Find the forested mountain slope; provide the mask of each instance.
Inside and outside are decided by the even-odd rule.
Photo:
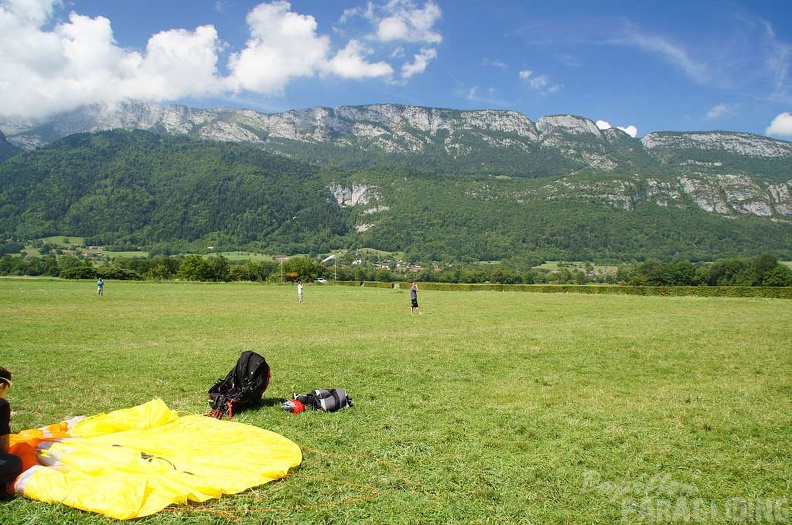
[[[7,238],[35,238],[53,234],[85,236],[94,244],[115,244],[167,251],[244,248],[287,253],[323,253],[332,249],[368,247],[401,252],[419,260],[585,259],[589,260],[674,259],[710,259],[770,252],[792,259],[789,184],[783,177],[788,164],[785,142],[771,141],[778,151],[769,149],[749,161],[743,152],[717,148],[720,161],[711,159],[712,150],[691,147],[687,152],[670,147],[661,135],[648,145],[610,129],[615,148],[604,150],[632,171],[610,170],[600,156],[583,168],[576,166],[592,149],[581,148],[591,139],[551,129],[548,121],[537,127],[525,126],[527,136],[535,129],[545,138],[556,136],[554,148],[567,148],[567,154],[549,155],[559,163],[544,175],[521,176],[516,165],[511,175],[440,168],[447,157],[430,169],[415,156],[410,162],[393,161],[385,154],[374,163],[364,155],[365,149],[351,149],[367,161],[352,169],[353,162],[303,162],[267,152],[260,143],[210,141],[143,131],[114,131],[72,135],[48,145],[20,153],[0,163],[0,233]],[[481,148],[477,155],[491,155],[493,165],[505,165],[494,149]],[[739,169],[740,161],[763,167],[760,174]],[[740,147],[756,139],[751,136],[739,138]]]

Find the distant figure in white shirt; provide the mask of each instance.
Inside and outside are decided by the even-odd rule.
[[[297,282],[297,290],[299,303],[302,304],[303,302],[303,285],[300,279]]]

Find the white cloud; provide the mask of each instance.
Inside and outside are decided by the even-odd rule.
[[[638,132],[637,127],[630,125],[625,127],[617,126],[617,130],[618,129],[624,132],[630,136],[634,138],[636,137]],[[600,130],[604,130],[612,128],[611,124],[609,122],[602,120],[597,120],[596,125]]]
[[[165,100],[188,96],[199,96],[219,91],[221,87],[217,71],[218,51],[220,44],[215,28],[211,26],[199,26],[194,32],[178,29],[161,32],[151,37],[147,45],[145,55],[139,65],[139,69],[130,74],[127,81],[123,82],[125,97],[155,100]]]
[[[288,82],[294,78],[312,76],[322,68],[330,48],[330,38],[318,34],[316,20],[311,16],[291,12],[291,5],[284,1],[278,1],[268,4],[259,4],[248,13],[247,20],[251,36],[242,52],[232,54],[229,58],[229,67],[231,74],[227,80],[229,87],[235,91],[247,90],[265,94],[277,94],[282,92]]]
[[[393,69],[388,63],[384,62],[370,63],[365,61],[364,57],[371,53],[366,47],[357,40],[351,40],[344,49],[340,51],[330,60],[326,69],[331,72],[343,78],[392,77]]]
[[[158,101],[192,95],[202,95],[219,89],[216,67],[220,42],[214,29],[206,25],[193,31],[177,30],[163,32],[152,36],[144,53],[124,49],[116,44],[110,22],[106,17],[86,17],[72,12],[66,21],[56,24],[49,30],[42,28],[53,16],[52,7],[56,2],[44,0],[15,0],[0,4],[0,114],[18,117],[38,117],[95,102],[111,102],[132,98]]]
[[[507,106],[509,103],[497,97],[499,94],[497,89],[493,87],[486,88],[485,94],[482,95],[478,86],[474,86],[466,90],[461,90],[457,92],[458,95],[467,100],[473,102],[497,106]]]
[[[390,0],[380,8],[385,14],[376,21],[376,38],[384,42],[395,41],[402,41],[432,44],[439,44],[442,40],[442,36],[433,29],[441,17],[442,13],[438,5],[431,1],[425,3],[423,8],[419,8],[416,3],[410,0]],[[374,13],[370,11],[368,16],[377,17]]]
[[[507,69],[508,65],[505,63],[499,60],[494,60],[486,59],[486,58],[482,61],[482,65],[487,66],[488,66],[500,69]]]
[[[433,48],[422,48],[414,57],[412,62],[406,63],[402,66],[402,79],[408,79],[414,75],[423,72],[427,67],[430,61],[437,57],[437,51]]]
[[[730,18],[736,23],[720,28],[719,34],[702,39],[701,35],[687,34],[684,42],[678,42],[668,36],[653,34],[641,28],[628,25],[624,28],[620,38],[610,39],[610,43],[637,47],[657,56],[679,69],[688,77],[698,84],[741,93],[753,92],[753,98],[770,99],[787,103],[792,99],[792,89],[789,72],[792,61],[792,45],[777,36],[770,22],[741,10],[732,12]],[[698,42],[709,42],[705,47]]]
[[[519,78],[527,83],[534,90],[543,94],[550,94],[559,91],[561,87],[560,84],[552,83],[547,75],[534,75],[533,70],[521,70],[518,74]]]
[[[680,68],[691,78],[697,82],[704,84],[709,81],[709,77],[707,73],[707,68],[705,64],[697,62],[688,55],[687,51],[683,48],[670,42],[663,38],[649,35],[634,33],[632,36],[633,42],[643,49],[657,54],[676,66]]]
[[[328,35],[321,33],[314,17],[293,11],[290,2],[275,0],[256,5],[247,14],[248,38],[243,47],[229,54],[227,64],[220,64],[221,53],[229,46],[222,41],[214,26],[206,25],[192,29],[172,29],[150,36],[145,49],[131,49],[116,42],[111,21],[103,16],[91,17],[72,12],[66,20],[61,20],[63,3],[59,0],[0,0],[0,115],[11,118],[35,118],[73,109],[90,103],[112,103],[127,99],[162,102],[187,97],[219,96],[228,93],[246,92],[272,96],[281,95],[292,80],[319,75],[350,79],[379,78],[389,83],[397,70],[405,80],[424,71],[437,54],[437,46],[443,37],[434,29],[441,16],[440,8],[431,0],[420,5],[412,0],[389,0],[380,6],[370,2],[366,9],[345,12],[344,17],[362,17],[371,24],[366,39],[351,39],[334,43]],[[223,12],[226,0],[215,0],[214,9]],[[221,74],[222,66],[227,66],[227,75]]]
[[[62,0],[4,0],[5,8],[0,8],[0,16],[4,11],[10,14],[20,22],[36,26],[40,26],[51,18],[55,7],[62,4]]]
[[[409,32],[409,29],[406,20],[398,17],[387,17],[379,21],[376,36],[383,41],[406,40]]]
[[[610,129],[612,126],[607,121],[601,120],[597,120],[596,123],[596,127],[597,125],[598,129],[603,130]]]
[[[777,115],[773,120],[765,132],[768,135],[787,137],[792,137],[792,115],[788,112],[784,112]]]
[[[539,90],[546,88],[549,82],[547,75],[538,76],[528,79],[529,85],[533,88]]]
[[[712,107],[706,114],[707,118],[715,119],[723,117],[733,116],[736,114],[737,106],[733,104],[719,103]]]
[[[754,25],[759,27],[762,31],[761,37],[764,68],[765,73],[772,79],[772,91],[774,98],[779,98],[787,100],[792,99],[792,95],[790,94],[789,71],[792,60],[792,45],[778,38],[771,24],[765,20],[759,19]]]
[[[357,17],[361,17],[371,24],[372,32],[366,37],[370,42],[382,45],[396,45],[387,53],[392,60],[410,60],[405,57],[413,56],[411,60],[402,62],[400,69],[402,80],[406,80],[417,74],[424,72],[431,61],[437,57],[437,47],[443,40],[442,36],[435,28],[442,16],[442,11],[434,1],[427,1],[422,6],[414,0],[388,0],[383,3],[368,2],[366,8],[355,8],[345,10],[340,20],[341,24],[348,22]],[[422,46],[413,52],[416,45]],[[414,49],[405,49],[406,45]]]
[[[377,16],[374,13],[375,7],[373,3],[369,2],[364,9],[364,7],[345,8],[339,20],[340,23],[345,23],[357,17],[360,17],[371,20]]]

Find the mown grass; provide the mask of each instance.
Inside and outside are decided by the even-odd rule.
[[[789,498],[792,475],[792,309],[784,299],[659,297],[481,292],[422,291],[420,315],[410,315],[408,290],[309,285],[301,306],[292,286],[244,284],[173,284],[109,282],[104,297],[95,297],[93,282],[0,279],[0,362],[16,373],[10,400],[15,431],[44,425],[75,415],[112,411],[159,397],[182,414],[207,412],[206,389],[233,366],[241,350],[252,349],[265,355],[274,372],[263,408],[238,414],[235,419],[281,433],[304,448],[304,464],[284,480],[200,505],[179,506],[137,522],[149,524],[198,523],[614,523],[622,520],[628,501],[648,497],[654,502],[694,497],[723,510],[737,497],[747,501]],[[18,499],[0,503],[2,523],[107,523],[111,520],[65,507]],[[356,401],[353,409],[333,414],[287,414],[278,407],[292,392],[345,386]]]

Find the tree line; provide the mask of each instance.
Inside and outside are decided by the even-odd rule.
[[[243,281],[269,283],[301,280],[310,281],[321,278],[343,281],[375,281],[392,282],[416,280],[424,282],[522,284],[623,284],[637,286],[758,286],[785,287],[792,286],[792,269],[780,263],[774,255],[765,254],[750,258],[724,259],[708,263],[682,261],[667,263],[651,260],[631,265],[622,265],[611,271],[599,271],[589,263],[582,267],[562,266],[555,270],[543,268],[521,268],[507,264],[464,264],[399,267],[394,262],[384,263],[377,257],[367,260],[350,252],[333,265],[322,264],[317,257],[297,256],[283,260],[231,261],[220,253],[207,256],[196,254],[174,256],[132,257],[119,257],[112,260],[96,263],[87,257],[53,254],[23,257],[8,255],[0,256],[0,276],[48,276],[69,279],[161,280],[219,282]]]

